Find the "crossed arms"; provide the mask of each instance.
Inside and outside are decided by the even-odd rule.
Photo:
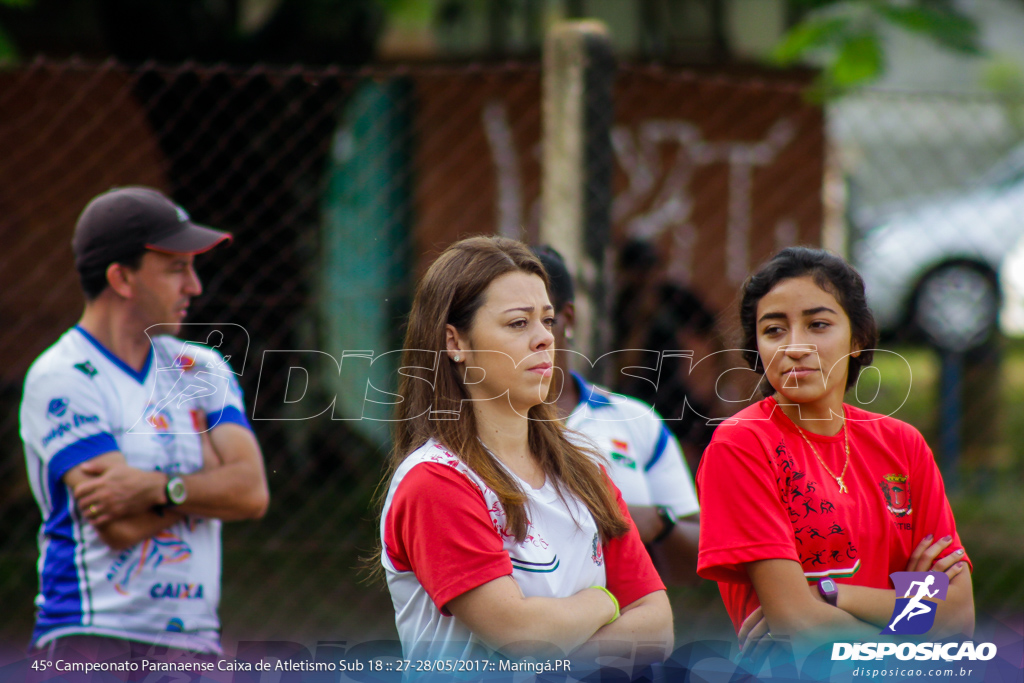
[[[259,518],[265,513],[269,498],[261,450],[252,431],[235,423],[223,423],[201,435],[204,465],[200,471],[182,476],[189,497],[182,505],[157,512],[159,507],[167,504],[166,494],[167,474],[160,472],[142,470],[129,466],[120,451],[107,452],[73,468],[64,475],[63,481],[71,490],[80,511],[91,523],[105,543],[115,549],[127,548],[155,535],[189,515],[222,519],[226,521]]]
[[[593,588],[586,588],[566,598],[525,597],[516,581],[509,575],[488,582],[457,597],[446,604],[449,611],[487,644],[508,654],[562,654],[571,652],[588,642],[609,641],[643,642],[658,647],[659,662],[671,651],[673,642],[672,616],[666,592],[662,590],[652,592],[623,607],[619,618],[608,624],[614,613],[614,605],[603,592]]]
[[[880,628],[886,627],[893,613],[896,599],[895,591],[839,583],[838,605],[834,607],[820,597],[815,584],[808,585],[800,564],[784,558],[749,562],[746,567],[761,604],[744,622],[738,635],[741,648],[746,653],[765,649],[766,641],[762,640],[769,631],[773,634],[794,637],[794,643],[814,644],[813,639],[841,633],[851,636],[877,639]],[[908,562],[907,571],[943,571],[950,577],[947,599],[937,604],[935,623],[928,636],[937,638],[963,633],[972,636],[974,628],[974,609],[971,576],[961,550],[936,560],[952,539],[948,536],[934,542],[929,535],[918,544]]]

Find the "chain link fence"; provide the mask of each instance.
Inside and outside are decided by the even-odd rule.
[[[1013,502],[1022,474],[1022,409],[1024,402],[1021,309],[1024,257],[1024,102],[1012,99],[959,95],[870,91],[840,100],[829,108],[829,137],[843,175],[848,249],[868,285],[868,297],[883,333],[883,346],[901,353],[912,376],[892,357],[879,363],[906,378],[890,399],[895,414],[922,430],[943,468],[964,542],[975,561],[975,597],[980,611],[1000,614],[1017,625],[1024,611],[1024,592],[1016,582],[1024,556],[1020,506]]]
[[[164,189],[202,223],[234,232],[234,242],[196,260],[206,291],[193,305],[186,334],[199,342],[231,322],[245,333],[225,334],[221,351],[232,356],[266,460],[272,500],[266,520],[225,525],[222,618],[226,645],[243,640],[364,640],[395,637],[391,601],[382,585],[364,581],[357,567],[375,549],[376,523],[372,502],[387,451],[386,410],[365,400],[368,380],[381,387],[398,359],[371,365],[368,357],[401,348],[401,326],[415,280],[444,246],[463,235],[494,232],[535,242],[540,219],[541,71],[536,64],[371,67],[359,70],[54,63],[38,61],[0,74],[0,227],[6,247],[0,255],[0,350],[3,354],[0,483],[0,603],[6,607],[0,642],[22,646],[31,631],[38,515],[26,482],[16,415],[28,363],[78,319],[82,304],[68,246],[77,214],[90,197],[116,184],[146,184]],[[843,249],[842,170],[852,179],[845,205],[854,225],[868,224],[871,210],[914,195],[895,180],[920,176],[893,140],[914,149],[926,126],[947,127],[950,140],[960,139],[959,120],[925,108],[929,116],[889,115],[896,98],[879,94],[841,120],[804,101],[800,79],[712,75],[687,70],[621,65],[615,83],[613,238],[617,299],[613,310],[616,348],[690,348],[709,352],[732,345],[737,288],[750,269],[781,246],[808,242]],[[1011,579],[1021,568],[1020,547],[998,534],[1019,532],[983,504],[967,523],[984,537],[975,552],[977,601],[981,610],[1024,607],[1024,591]],[[706,582],[696,589],[672,589],[680,641],[731,633],[716,587]],[[694,466],[709,432],[684,419],[675,427]],[[957,146],[938,144],[923,165],[959,167]],[[936,407],[928,402],[908,408],[912,419],[934,433]],[[998,444],[1015,455],[1024,436],[1004,428]],[[913,191],[955,186],[966,174],[931,180]],[[913,361],[935,374],[933,358],[914,346]],[[1023,360],[1008,353],[996,359],[1024,375]],[[708,381],[689,377],[692,396],[706,390]],[[841,142],[838,159],[828,152],[827,137]],[[1003,386],[1023,395],[1024,379]],[[849,152],[877,144],[879,154]],[[735,410],[737,404],[718,404],[720,415]],[[651,394],[651,402],[679,399]]]

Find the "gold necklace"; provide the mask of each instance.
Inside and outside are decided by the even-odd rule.
[[[815,447],[802,428],[794,421],[793,422],[801,436],[808,445],[819,462],[823,466],[827,473],[835,479],[839,487],[840,493],[847,493],[848,490],[843,480],[848,466],[850,457],[849,434],[844,411],[844,420],[843,427],[845,434],[845,448],[846,460],[842,472],[838,476],[834,474],[818,453]]]

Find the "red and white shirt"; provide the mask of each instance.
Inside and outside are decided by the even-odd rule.
[[[697,574],[717,582],[735,630],[760,603],[745,570],[745,563],[767,559],[789,559],[800,563],[809,582],[828,576],[840,583],[890,589],[890,572],[903,571],[915,546],[930,533],[937,539],[952,534],[953,542],[943,551],[942,557],[962,547],[941,477],[932,454],[920,433],[904,422],[846,405],[846,428],[831,437],[804,432],[830,469],[839,475],[846,459],[844,430],[849,429],[850,461],[843,479],[848,491],[844,493],[773,398],[768,398],[738,413],[717,428],[697,470],[697,485],[702,511]]]
[[[525,540],[518,544],[508,528],[505,513],[499,500],[478,475],[442,445],[432,439],[405,458],[392,479],[382,514],[381,530],[383,545],[382,561],[396,613],[396,624],[406,659],[469,659],[474,651],[486,650],[479,639],[444,608],[450,600],[496,578],[512,575],[526,597],[567,597],[594,584],[608,587],[623,607],[654,591],[664,589],[634,527],[626,534],[603,545],[594,520],[585,505],[566,493],[564,501],[549,480],[540,490],[520,482],[528,497],[528,528]],[[616,489],[618,504],[628,517],[627,509]]]

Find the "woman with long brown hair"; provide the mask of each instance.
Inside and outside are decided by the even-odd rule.
[[[416,292],[406,334],[389,481],[381,519],[381,560],[396,611],[396,622],[406,658],[469,658],[481,645],[512,655],[569,653],[590,640],[661,642],[667,651],[673,643],[671,613],[667,597],[617,491],[590,454],[568,440],[563,427],[546,400],[553,373],[553,312],[544,268],[524,244],[506,238],[474,237],[453,244],[429,267]]]

